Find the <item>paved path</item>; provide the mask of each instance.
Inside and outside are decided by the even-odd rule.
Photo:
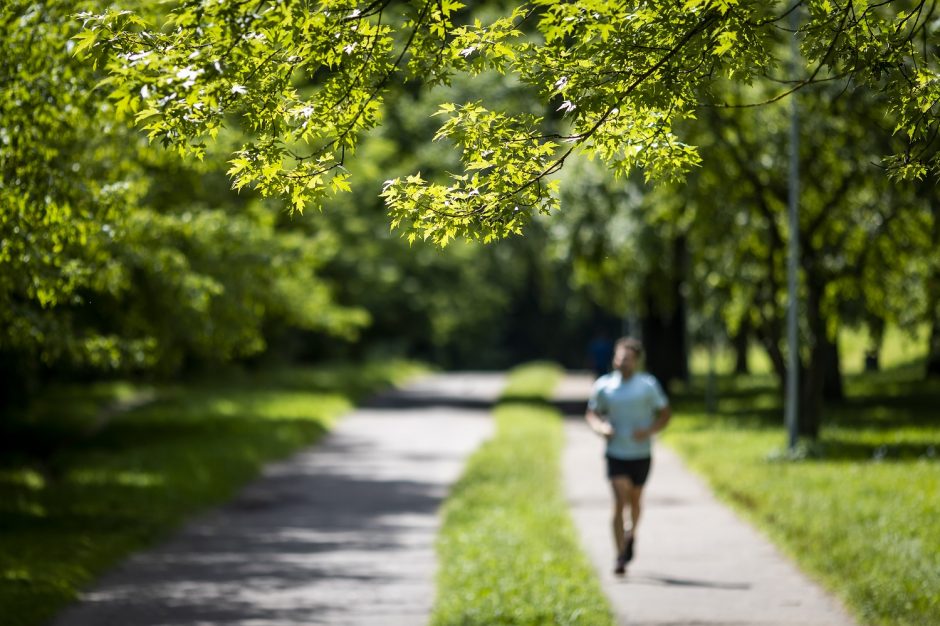
[[[54,622],[54,626],[192,626],[390,625],[413,626],[426,623],[433,599],[435,567],[434,541],[438,526],[437,510],[453,481],[460,475],[465,458],[492,432],[488,409],[503,387],[503,377],[491,373],[431,376],[398,392],[391,393],[343,418],[321,444],[267,468],[261,478],[247,486],[232,503],[192,521],[164,544],[134,556],[108,574]]]
[[[635,626],[850,626],[854,623],[836,602],[802,574],[765,539],[713,498],[703,482],[686,470],[675,454],[660,445],[656,448],[634,560],[625,579],[612,575],[614,551],[610,527],[610,499],[602,456],[603,442],[580,420],[591,381],[587,376],[568,376],[558,390],[558,398],[573,419],[566,420],[566,448],[563,462],[566,491],[581,540],[597,570],[620,624]]]

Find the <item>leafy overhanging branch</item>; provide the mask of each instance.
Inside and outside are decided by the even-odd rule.
[[[212,4],[189,0],[172,14],[172,29],[152,30],[125,10],[82,16],[89,28],[79,37],[77,48],[107,62],[113,77],[107,84],[120,110],[136,114],[151,138],[198,156],[223,124],[243,122],[257,135],[235,155],[230,172],[236,188],[247,186],[289,199],[294,211],[322,203],[350,186],[343,164],[363,133],[378,124],[390,84],[418,79],[428,86],[448,82],[453,73],[494,71],[514,74],[563,115],[536,117],[488,111],[481,103],[454,105],[439,135],[459,147],[464,171],[450,174],[450,184],[423,180],[420,175],[394,179],[382,190],[395,225],[404,227],[411,240],[418,236],[444,245],[455,236],[493,240],[519,231],[534,211],[549,212],[557,205],[552,177],[575,150],[600,158],[619,175],[639,166],[651,179],[672,181],[699,163],[697,152],[671,132],[676,122],[694,115],[710,85],[720,78],[746,83],[765,79],[779,62],[781,19],[801,7],[808,13],[799,31],[803,54],[814,71],[762,105],[819,82],[841,79],[880,92],[910,147],[885,159],[892,176],[917,178],[940,168],[935,144],[940,86],[932,57],[934,1],[910,3],[806,0],[787,6],[749,0],[652,1],[636,4],[612,0],[532,0],[489,24],[455,25],[454,16],[466,13],[463,3],[447,0],[291,3],[286,0]]]

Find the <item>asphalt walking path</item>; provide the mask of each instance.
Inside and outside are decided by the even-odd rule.
[[[645,626],[851,626],[855,624],[842,607],[784,558],[766,539],[715,499],[701,480],[686,469],[676,455],[662,445],[655,445],[652,470],[644,497],[645,504],[637,535],[636,556],[624,578],[613,575],[614,550],[611,526],[611,500],[603,458],[603,441],[588,428],[582,417],[592,380],[588,375],[568,375],[557,390],[556,401],[566,412],[566,444],[563,462],[565,490],[584,547],[596,569],[620,625]]]
[[[333,431],[317,445],[270,466],[229,504],[197,517],[161,545],[135,555],[109,573],[52,623],[56,626],[193,626],[390,625],[413,626],[426,623],[432,606],[436,568],[434,542],[439,525],[438,508],[462,470],[466,458],[492,432],[490,410],[504,386],[504,377],[498,374],[466,373],[430,376],[398,391],[390,392],[341,419]]]

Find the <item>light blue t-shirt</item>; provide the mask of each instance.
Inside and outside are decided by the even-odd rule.
[[[626,382],[619,371],[614,371],[599,378],[594,384],[589,401],[588,407],[609,421],[614,430],[614,436],[608,440],[606,452],[608,456],[621,459],[638,459],[651,457],[651,441],[647,439],[643,441],[633,440],[634,429],[649,428],[655,420],[657,412],[668,405],[668,400],[657,380],[651,375],[640,372],[634,373]]]

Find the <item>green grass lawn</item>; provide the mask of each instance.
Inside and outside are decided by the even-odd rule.
[[[612,624],[609,607],[589,563],[580,549],[561,489],[560,460],[563,436],[560,414],[546,404],[561,371],[555,367],[535,364],[514,371],[495,414],[497,434],[471,457],[465,472],[444,505],[444,524],[437,543],[441,567],[432,625],[576,625],[601,626]]]
[[[31,626],[42,623],[75,597],[76,591],[121,557],[161,537],[195,511],[225,501],[269,460],[284,456],[314,441],[362,395],[403,380],[421,370],[412,363],[385,362],[378,364],[269,371],[263,374],[228,377],[224,384],[206,383],[162,389],[144,389],[126,384],[99,385],[85,389],[69,388],[51,392],[25,417],[0,420],[0,586],[0,622],[6,626]],[[151,402],[123,412],[101,408],[114,402],[132,402],[137,398]]]
[[[940,624],[940,384],[920,382],[920,367],[912,363],[887,372],[853,376],[846,382],[849,399],[844,406],[828,408],[820,440],[799,460],[786,460],[781,451],[785,443],[781,405],[770,378],[758,376],[723,380],[718,415],[706,416],[696,394],[678,399],[677,414],[664,437],[693,468],[706,477],[719,495],[759,526],[806,570],[839,595],[862,624],[924,626]]]

